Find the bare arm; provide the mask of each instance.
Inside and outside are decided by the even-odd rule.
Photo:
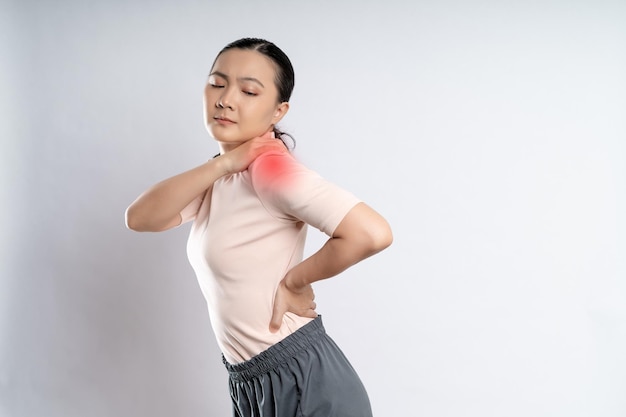
[[[370,207],[363,203],[360,203],[350,210],[336,229],[332,237],[314,254],[290,270],[282,281],[277,292],[274,307],[274,312],[270,326],[271,331],[278,331],[285,312],[289,311],[305,317],[316,317],[312,288],[310,284],[336,275],[353,265],[383,250],[391,244],[393,239],[391,230],[386,220]]]
[[[218,179],[226,174],[219,158],[209,161],[195,168],[162,181],[152,186],[138,197],[126,210],[126,224],[129,229],[136,231],[150,231],[154,232],[166,230],[179,225],[181,221],[180,213],[188,204],[205,191]]]
[[[179,225],[181,221],[180,212],[192,201],[207,190],[220,177],[245,170],[256,157],[269,150],[277,150],[286,151],[281,141],[272,138],[269,133],[264,136],[247,141],[233,150],[228,152],[197,167],[155,184],[139,196],[127,209],[125,214],[127,227],[132,230],[139,231],[163,231]]]

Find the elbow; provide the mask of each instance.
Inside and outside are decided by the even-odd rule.
[[[140,209],[133,205],[131,205],[126,209],[125,216],[125,223],[127,228],[133,231],[140,232],[159,232],[164,231],[179,225],[181,219],[177,213],[175,217],[168,220],[159,220],[149,213],[152,213],[143,208]]]
[[[390,227],[388,227],[387,230],[382,238],[380,239],[379,244],[380,250],[383,250],[389,247],[393,242],[393,234]]]
[[[359,249],[362,258],[367,258],[380,252],[389,247],[393,241],[393,237],[391,229],[387,223],[383,221],[376,224],[370,224],[369,227],[362,229],[360,234],[354,241]]]
[[[141,228],[139,220],[132,206],[131,206],[126,209],[125,214],[125,223],[126,227],[130,230],[136,231],[140,231]]]
[[[361,259],[363,259],[375,254],[385,249],[391,245],[393,241],[393,235],[389,223],[381,216],[373,210],[364,204],[359,204],[352,209],[335,230],[334,237],[345,239],[355,250],[355,255]]]
[[[389,225],[385,223],[386,224],[381,225],[374,230],[370,231],[370,248],[373,253],[377,253],[389,247],[393,242],[393,234]]]
[[[143,220],[143,216],[139,213],[137,211],[135,207],[131,205],[131,206],[126,209],[125,214],[125,221],[126,227],[130,230],[138,232],[150,231],[151,229],[147,223]]]

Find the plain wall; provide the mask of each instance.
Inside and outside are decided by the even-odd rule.
[[[626,2],[610,1],[272,1],[4,1],[0,5],[0,199],[0,413],[1,417],[172,416],[230,416],[226,378],[203,299],[184,250],[189,225],[160,234],[130,232],[124,225],[124,210],[148,185],[201,163],[218,151],[202,124],[202,89],[214,56],[226,43],[243,36],[261,36],[276,42],[293,60],[297,87],[282,127],[296,136],[296,157],[329,179],[355,193],[390,220],[396,240],[388,250],[315,287],[318,304],[328,330],[354,364],[366,384],[376,416],[623,417],[626,411],[626,223]],[[320,233],[311,230],[308,253],[324,241]]]

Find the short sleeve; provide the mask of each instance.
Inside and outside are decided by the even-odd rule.
[[[203,193],[190,202],[186,207],[182,209],[180,213],[181,219],[181,225],[190,221],[194,220],[196,216],[203,201],[205,193]]]
[[[287,152],[268,152],[258,157],[249,168],[254,189],[267,210],[275,217],[287,221],[302,221],[320,230],[331,237],[336,228],[350,210],[361,201],[353,194],[322,177],[317,173],[307,168]]]

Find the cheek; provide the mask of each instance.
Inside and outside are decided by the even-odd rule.
[[[211,103],[215,103],[216,102],[216,98],[214,97],[214,93],[210,92],[212,91],[208,89],[205,89],[203,96],[203,101],[206,107],[208,107]]]
[[[205,116],[206,116],[210,108],[210,102],[209,98],[205,95],[203,98],[203,109]]]
[[[242,122],[239,128],[244,128],[248,131],[253,132],[260,135],[266,132],[271,126],[274,112],[273,110],[269,110],[264,106],[258,106],[256,107],[239,108],[239,114]]]
[[[251,114],[256,114],[256,119],[260,122],[267,123],[271,123],[272,120],[276,112],[276,108],[273,102],[262,102],[264,103],[259,103],[254,106],[254,108],[251,108]]]

